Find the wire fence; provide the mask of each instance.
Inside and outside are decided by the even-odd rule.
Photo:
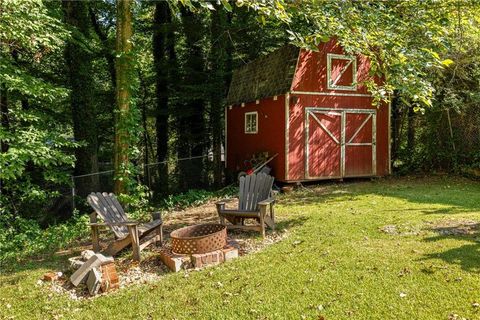
[[[403,112],[398,120],[393,122],[393,129],[395,133],[392,139],[397,139],[398,151],[394,160],[400,163],[410,163],[420,170],[427,171],[435,170],[446,171],[451,171],[467,167],[480,167],[480,108],[471,106],[458,111],[446,108],[426,110],[425,114],[410,114]],[[412,131],[409,138],[409,122]]]
[[[212,187],[213,183],[213,173],[212,175],[213,162],[212,155],[208,155],[195,156],[153,163],[141,164],[135,166],[135,178],[137,182],[148,187],[151,192],[152,198],[160,198],[169,194],[182,192],[194,188],[198,188],[207,189]],[[114,169],[109,169],[91,173],[71,176],[71,192],[69,196],[72,210],[84,208],[85,200],[86,196],[92,192],[113,192],[114,186]],[[101,164],[102,169],[112,167],[112,163]]]

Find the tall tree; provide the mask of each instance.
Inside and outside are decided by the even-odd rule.
[[[223,168],[221,159],[223,135],[223,120],[224,100],[227,90],[227,82],[230,72],[229,67],[231,67],[231,53],[228,24],[229,20],[226,12],[218,4],[215,9],[211,13],[211,19],[210,32],[211,36],[210,61],[210,76],[209,80],[210,92],[210,120],[213,156],[213,163],[214,183],[217,188],[222,185],[223,177]]]
[[[175,49],[168,47],[174,45],[168,40],[172,31],[171,24],[172,22],[170,8],[167,2],[156,2],[154,17],[152,42],[153,48],[154,67],[156,79],[156,103],[155,122],[156,134],[157,156],[156,158],[157,162],[166,162],[168,154],[168,148],[169,130],[168,126],[169,116],[169,60],[170,56],[168,51]],[[160,163],[158,166],[159,179],[157,188],[160,193],[164,193],[168,191],[168,166]]]
[[[71,141],[70,121],[63,107],[69,92],[59,84],[63,78],[58,77],[54,70],[61,67],[64,44],[69,35],[63,24],[48,6],[41,1],[25,1],[3,0],[0,3],[0,66],[1,114],[0,139],[2,150],[0,154],[0,179],[2,183],[2,196],[0,196],[0,212],[21,214],[23,216],[34,216],[43,220],[47,215],[42,206],[56,195],[55,188],[64,183],[67,177],[65,169],[73,166],[74,159],[68,152],[77,144]],[[58,9],[57,3],[51,6]]]
[[[115,128],[114,151],[114,169],[115,173],[114,192],[118,194],[126,193],[126,184],[129,177],[129,152],[131,136],[130,127],[132,126],[131,93],[131,88],[133,81],[133,63],[131,54],[132,48],[132,36],[133,32],[132,23],[132,0],[117,0],[116,5],[116,58],[115,62],[116,78],[116,93]]]
[[[179,158],[192,158],[188,160],[183,160],[179,162],[180,184],[183,189],[199,187],[204,186],[205,176],[204,160],[202,157],[205,153],[207,139],[205,121],[205,91],[204,86],[206,78],[205,75],[205,59],[202,45],[205,35],[204,22],[200,14],[195,14],[188,10],[182,8],[182,25],[185,38],[185,59],[181,91],[182,97],[182,103],[178,106],[182,109],[176,114],[178,123],[177,128],[177,153]]]
[[[68,80],[70,88],[70,103],[72,112],[74,133],[75,140],[85,143],[75,150],[76,161],[75,166],[75,175],[83,175],[98,172],[98,157],[97,152],[98,148],[96,115],[96,111],[94,101],[94,85],[92,76],[93,72],[93,59],[92,48],[90,48],[91,38],[91,22],[89,14],[89,6],[88,2],[78,1],[63,1],[63,5],[65,14],[65,21],[72,27],[72,36],[69,40],[65,52],[68,75]],[[99,175],[91,175],[76,180],[77,194],[83,197],[93,191],[99,191]]]

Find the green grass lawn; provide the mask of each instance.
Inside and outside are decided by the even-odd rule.
[[[480,183],[463,179],[430,177],[432,178],[411,178],[337,184],[324,184],[299,191],[280,197],[277,212],[279,228],[287,228],[290,234],[286,239],[263,250],[216,267],[197,272],[169,274],[156,283],[131,287],[109,295],[89,300],[75,301],[42,288],[38,288],[34,285],[44,272],[61,267],[64,258],[52,258],[47,261],[26,263],[4,271],[0,277],[0,319],[13,316],[17,319],[51,318],[78,319],[128,318],[149,319],[448,319],[453,314],[469,319],[480,319],[480,307],[475,307],[475,303],[480,301],[480,238],[475,230],[467,234],[451,234],[460,230],[457,226],[472,220],[480,220]],[[386,225],[392,225],[390,234],[379,230]]]

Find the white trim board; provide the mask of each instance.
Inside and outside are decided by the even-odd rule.
[[[372,95],[370,94],[350,93],[327,92],[319,92],[301,91],[293,91],[289,92],[292,94],[307,95],[311,95],[330,96],[341,96],[360,97],[372,97]]]
[[[289,176],[289,140],[290,120],[290,94],[286,92],[285,97],[285,169],[285,173],[284,177],[286,181],[287,180]]]
[[[258,132],[259,125],[258,120],[259,122],[258,112],[256,111],[252,111],[254,112],[248,112],[244,113],[244,133],[247,134],[257,134]],[[255,130],[253,131],[248,131],[248,116],[250,116],[253,115],[255,116]]]
[[[353,91],[357,90],[357,61],[356,56],[337,54],[331,53],[327,53],[327,89],[336,90],[340,90]],[[332,65],[333,59],[340,60],[346,60],[348,61],[347,65],[343,67],[339,74],[335,79],[332,79]],[[337,85],[337,83],[341,77],[346,71],[351,64],[352,66],[352,85]]]

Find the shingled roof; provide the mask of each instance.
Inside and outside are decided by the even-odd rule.
[[[290,89],[294,74],[297,60],[300,48],[291,45],[287,45],[267,55],[258,58],[233,71],[232,79],[227,97],[227,104],[232,105],[282,94],[287,93]]]

